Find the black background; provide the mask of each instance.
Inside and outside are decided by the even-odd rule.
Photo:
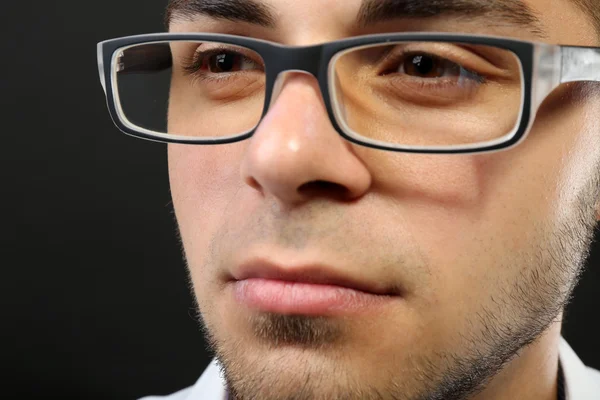
[[[2,344],[0,355],[2,362],[0,398],[130,399],[149,394],[165,394],[192,384],[209,362],[204,343],[193,315],[193,304],[175,231],[168,183],[165,145],[133,139],[119,133],[110,121],[98,77],[96,62],[96,43],[104,39],[133,34],[163,31],[162,21],[166,0],[122,1],[40,1],[7,1],[2,3],[0,51],[0,130],[2,135],[0,175],[2,203],[0,291]],[[596,289],[600,281],[600,248],[597,244],[568,312],[563,334],[586,364],[600,368],[599,328],[596,323],[600,299]]]

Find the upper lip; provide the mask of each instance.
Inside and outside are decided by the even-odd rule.
[[[268,279],[292,282],[316,284],[338,286],[376,295],[382,295],[395,296],[400,295],[399,291],[386,285],[382,282],[359,280],[322,264],[308,264],[293,266],[284,266],[264,260],[255,260],[241,264],[232,273],[233,280],[238,281],[249,279]]]

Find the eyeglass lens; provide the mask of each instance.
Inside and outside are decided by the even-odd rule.
[[[447,42],[409,42],[403,41],[352,48],[335,56],[330,66],[329,82],[331,99],[337,120],[344,130],[359,138],[398,145],[417,146],[440,146],[477,144],[502,138],[516,130],[521,113],[523,93],[523,73],[518,57],[512,52],[497,47]],[[155,133],[195,138],[225,138],[239,136],[255,128],[264,112],[266,92],[265,62],[259,53],[244,47],[216,42],[173,41],[136,45],[118,51],[115,58],[117,104],[122,116],[133,126]]]

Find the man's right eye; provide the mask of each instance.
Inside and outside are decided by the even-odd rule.
[[[192,63],[184,68],[188,73],[195,73],[200,72],[214,74],[225,74],[252,70],[261,71],[265,70],[262,64],[243,54],[235,51],[218,49],[203,51],[197,51],[194,55]]]

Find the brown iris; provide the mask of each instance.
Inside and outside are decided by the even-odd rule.
[[[204,62],[206,63],[206,69],[213,73],[228,73],[237,71],[241,70],[242,62],[244,61],[244,57],[238,54],[222,52],[223,53],[214,54],[209,56],[205,58]]]
[[[412,54],[405,57],[401,67],[406,75],[423,78],[439,78],[447,76],[461,76],[461,70],[460,66],[447,60],[434,56],[426,54]]]

